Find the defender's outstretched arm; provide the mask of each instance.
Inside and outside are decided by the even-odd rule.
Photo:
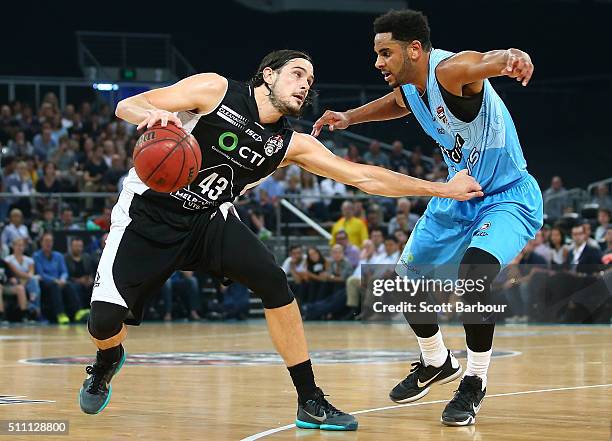
[[[456,199],[461,201],[483,196],[480,185],[464,170],[458,173],[448,183],[432,182],[408,176],[379,167],[354,163],[343,159],[333,154],[322,144],[310,135],[294,133],[284,164],[293,163],[315,174],[333,179],[339,182],[356,187],[367,193],[390,197],[413,196],[436,196]]]

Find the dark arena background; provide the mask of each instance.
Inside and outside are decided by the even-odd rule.
[[[338,440],[612,440],[612,145],[609,134],[612,96],[611,44],[612,0],[534,0],[466,1],[250,0],[150,3],[109,0],[105,2],[3,2],[0,79],[0,439],[175,440],[333,439]],[[395,265],[430,199],[425,197],[390,198],[371,195],[291,166],[283,167],[233,202],[240,217],[282,266],[300,309],[316,380],[332,404],[359,419],[358,431],[323,431],[295,427],[296,394],[289,373],[270,339],[261,300],[246,287],[197,271],[176,271],[146,305],[144,324],[128,330],[125,367],[113,381],[113,399],[100,415],[82,414],[77,396],[96,349],[87,328],[93,286],[101,282],[97,269],[115,214],[111,215],[129,170],[136,141],[144,131],[114,116],[119,101],[205,71],[243,82],[250,80],[264,55],[275,49],[293,48],[308,53],[313,61],[316,93],[311,106],[291,122],[295,131],[310,134],[314,122],[327,110],[352,110],[390,92],[375,63],[373,20],[389,10],[418,9],[428,17],[433,48],[457,52],[517,48],[529,54],[536,70],[526,88],[506,76],[490,80],[513,117],[529,171],[540,187],[544,204],[544,225],[491,284],[491,303],[500,304],[484,403],[474,426],[446,427],[439,416],[459,386],[459,380],[434,387],[420,401],[393,403],[388,392],[418,364],[421,348],[401,312],[378,310],[375,279],[389,273],[375,265]],[[440,149],[412,115],[391,121],[360,124],[344,130],[323,130],[318,139],[333,153],[356,163],[372,164],[430,181],[447,182],[448,172]],[[461,313],[436,309],[445,343],[465,369],[468,355]],[[434,292],[436,303],[453,302],[457,293]],[[491,226],[484,222],[473,235],[487,235]]]

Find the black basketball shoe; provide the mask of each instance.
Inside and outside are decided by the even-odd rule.
[[[479,411],[486,393],[486,388],[482,391],[482,379],[476,376],[465,376],[462,380],[452,400],[446,406],[442,414],[441,421],[444,425],[451,426],[465,426],[475,424],[476,415]]]
[[[112,392],[112,387],[110,384],[112,377],[117,374],[124,364],[126,357],[123,347],[121,345],[121,355],[118,361],[110,364],[102,362],[98,354],[94,364],[86,367],[86,371],[89,375],[84,381],[79,393],[79,401],[82,411],[88,414],[96,414],[102,411],[108,404],[110,400]]]
[[[302,404],[298,400],[298,406],[297,415],[295,423],[298,428],[309,429],[315,429],[339,431],[352,431],[357,430],[358,422],[352,415],[343,412],[337,409],[327,401],[321,389],[317,388],[315,397]]]
[[[438,384],[444,384],[454,380],[461,375],[462,369],[460,364],[449,350],[444,364],[439,367],[429,366],[425,366],[421,354],[420,361],[412,363],[412,368],[409,375],[392,389],[388,396],[395,402],[400,403],[406,403],[418,400],[428,393],[431,385]]]

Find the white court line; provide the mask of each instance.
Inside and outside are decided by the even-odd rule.
[[[566,387],[546,389],[523,391],[488,395],[484,398],[512,396],[559,391],[574,390],[605,387],[612,387],[612,383],[606,384],[590,385],[584,386]],[[406,407],[413,407],[431,404],[446,403],[451,400],[436,400],[434,401],[429,401],[396,405],[357,411],[350,414],[355,415],[395,409]],[[294,428],[295,424],[288,425],[272,429],[255,434],[242,439],[239,441],[254,441],[279,432]]]

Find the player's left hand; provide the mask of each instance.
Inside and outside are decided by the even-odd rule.
[[[530,57],[527,53],[517,49],[512,48],[507,50],[508,54],[506,65],[502,70],[501,74],[512,78],[516,78],[517,81],[521,82],[523,86],[527,85],[534,71],[534,67]]]
[[[464,169],[455,174],[452,179],[445,183],[445,190],[443,193],[442,197],[454,199],[460,201],[465,201],[477,197],[482,197],[484,194],[480,185],[473,177],[469,175],[467,169]]]

